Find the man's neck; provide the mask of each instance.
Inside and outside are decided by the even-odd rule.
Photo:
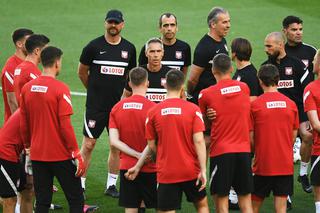
[[[121,38],[120,34],[116,35],[117,36],[112,36],[107,33],[104,35],[106,41],[110,44],[113,45],[117,45],[121,42]]]
[[[218,82],[224,80],[231,80],[232,79],[230,74],[225,74],[223,75],[215,75],[215,77],[217,81]]]
[[[44,76],[48,76],[54,78],[56,78],[57,71],[53,68],[45,68],[43,71],[42,75]]]
[[[236,60],[236,66],[238,70],[243,69],[245,67],[246,67],[252,63],[249,61],[241,61],[237,59]]]
[[[153,65],[148,63],[147,65],[147,69],[151,72],[156,72],[160,71],[160,70],[162,66],[161,64],[157,65]]]
[[[277,86],[273,86],[265,87],[267,86],[262,86],[264,93],[271,92],[277,92]]]
[[[171,39],[166,39],[166,38],[162,36],[162,38],[161,39],[164,45],[170,46],[174,44],[175,44],[175,43],[177,39],[175,37]]]
[[[132,95],[137,95],[145,97],[146,96],[147,88],[143,87],[136,87],[132,88]]]
[[[287,42],[288,46],[293,47],[297,46],[297,45],[301,43],[298,43],[291,41],[288,40]]]
[[[210,30],[208,33],[208,35],[216,41],[218,42],[222,41],[223,37],[217,35],[215,31],[211,29]]]
[[[25,59],[25,61],[28,61],[32,63],[36,66],[40,63],[38,62],[39,60],[36,56],[32,55],[27,55]]]
[[[276,60],[277,63],[280,64],[280,60],[284,58],[286,56],[286,52],[285,51],[281,51],[279,55]]]
[[[180,95],[180,91],[168,91],[167,94],[167,98],[166,96],[167,99],[172,98],[181,98]]]
[[[23,60],[25,60],[26,57],[24,53],[22,53],[24,52],[18,49],[17,48],[14,54],[15,55],[19,58]]]

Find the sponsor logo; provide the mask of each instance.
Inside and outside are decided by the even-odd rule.
[[[124,103],[123,105],[123,109],[136,109],[141,110],[143,108],[143,104],[142,103],[138,103],[133,102],[129,103]]]
[[[88,127],[91,128],[95,128],[96,121],[94,120],[89,120],[88,123]]]
[[[106,66],[101,66],[101,71],[100,71],[102,74],[113,75],[123,76],[124,74],[125,68],[120,67]]]
[[[294,81],[292,80],[280,80],[278,83],[278,87],[277,87],[278,89],[289,88],[293,88],[294,86]]]
[[[32,85],[31,90],[31,92],[35,92],[46,93],[48,88],[49,87],[44,86]]]
[[[268,109],[279,108],[286,108],[286,102],[284,101],[274,101],[270,102],[266,102],[266,106]]]
[[[15,69],[14,74],[15,76],[20,75],[21,71],[21,69]]]
[[[293,73],[292,67],[285,67],[285,74],[288,75],[292,75]]]
[[[180,115],[181,113],[181,108],[163,108],[165,109],[161,109],[161,115]]]
[[[221,90],[221,94],[223,95],[228,94],[240,92],[241,90],[240,86],[233,86],[229,87],[226,87],[219,90]]]
[[[217,55],[220,51],[220,50],[219,48],[217,51],[215,51]]]
[[[106,51],[100,51],[99,54],[101,55],[106,53]]]
[[[302,59],[302,61],[305,65],[307,68],[309,65],[309,60],[305,59]]]
[[[165,78],[161,78],[161,86],[164,86],[166,83],[166,79]]]
[[[182,52],[180,51],[176,51],[175,55],[176,59],[181,59],[182,57]]]
[[[121,56],[123,59],[127,59],[128,57],[128,51],[121,51]]]
[[[166,99],[166,94],[152,93],[147,93],[146,96],[147,99],[154,102],[160,102]]]

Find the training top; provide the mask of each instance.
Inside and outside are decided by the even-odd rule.
[[[259,82],[257,75],[257,71],[255,67],[251,64],[241,69],[237,69],[232,79],[246,83],[250,90],[250,96],[258,96],[262,94],[263,92],[262,88],[260,87]]]
[[[119,44],[115,45],[109,44],[106,40],[104,36],[100,36],[92,41],[83,48],[80,58],[80,62],[85,65],[89,66],[89,72],[87,93],[86,106],[87,108],[102,111],[109,111],[121,98],[129,70],[136,67],[136,50],[133,44],[122,37]]]
[[[146,123],[146,138],[149,140],[156,140],[157,148],[156,167],[157,165],[157,182],[162,183],[177,183],[196,179],[200,171],[200,167],[193,140],[193,134],[204,131],[204,125],[201,113],[199,107],[194,104],[178,98],[169,98],[158,104],[149,111]]]
[[[195,88],[194,92],[192,94],[194,98],[197,98],[201,90],[213,85],[216,84],[216,80],[213,75],[212,72],[212,65],[214,56],[220,53],[223,53],[228,55],[228,51],[227,44],[225,38],[224,38],[219,42],[215,40],[207,34],[205,34],[201,40],[200,40],[195,49],[194,53],[193,64],[198,66],[204,68],[204,70],[201,74],[199,78],[199,81]]]
[[[48,162],[68,160],[72,158],[71,153],[79,149],[76,141],[66,141],[62,136],[60,128],[61,118],[72,115],[73,112],[69,88],[63,83],[52,77],[46,76],[40,76],[40,77],[27,83],[22,89],[21,98],[21,124],[25,123],[26,126],[21,126],[21,131],[24,143],[30,142],[30,156],[31,160]],[[72,135],[74,134],[73,129],[70,129]]]
[[[299,129],[299,118],[296,104],[286,96],[278,92],[267,92],[258,97],[251,105],[252,124],[254,133],[254,146],[255,156],[253,164],[253,174],[264,176],[287,175],[293,175],[294,167],[292,162],[293,150],[293,130]]]
[[[164,47],[164,55],[161,62],[162,64],[171,68],[174,68],[182,71],[184,66],[185,67],[190,66],[191,62],[191,49],[189,44],[181,40],[177,39],[175,43],[172,45],[163,45]],[[141,49],[139,57],[139,65],[144,65],[148,63],[148,60],[145,53],[145,44]]]
[[[113,128],[118,129],[119,133],[119,139],[130,147],[138,152],[143,152],[143,151],[147,145],[147,142],[145,138],[145,123],[148,110],[157,104],[150,101],[144,97],[139,95],[134,95],[124,99],[117,103],[112,109],[111,114],[110,112],[109,128]],[[120,170],[127,170],[134,166],[137,162],[137,159],[126,154],[121,152],[120,157]],[[155,163],[147,163],[142,167],[141,172],[156,172]]]
[[[154,72],[150,71],[147,67],[147,65],[143,65],[140,67],[142,67],[148,71],[148,76],[149,86],[146,95],[147,98],[151,101],[158,103],[166,99],[166,95],[167,91],[164,86],[166,82],[166,74],[172,69],[166,66],[161,66],[161,68],[158,72]],[[129,77],[126,84],[126,90],[131,91],[133,91],[132,90],[129,85]]]
[[[280,59],[280,65],[275,60],[269,59],[262,64],[272,64],[277,67],[279,71],[280,79],[278,83],[278,91],[288,97],[295,102],[299,106],[303,105],[302,99],[304,87],[310,83],[310,79],[308,78],[309,70],[305,66],[299,59],[286,55],[284,58]]]
[[[16,55],[11,55],[13,56],[9,57],[4,66],[2,70],[1,77],[2,92],[4,103],[4,122],[6,122],[11,115],[11,111],[8,103],[7,96],[6,92],[14,92],[14,85],[13,81],[14,77],[14,71],[17,66],[24,61]]]
[[[23,144],[22,140],[20,136],[20,109],[17,109],[3,126],[0,131],[0,159],[1,159],[17,163],[19,162],[19,156],[23,149]]]
[[[249,100],[250,92],[248,87],[245,83],[236,81],[236,80],[227,79],[220,81],[215,85],[201,91],[199,95],[199,105],[203,115],[209,107],[217,112],[216,118],[211,122],[211,142],[210,157],[216,157],[216,156],[228,153],[237,153],[250,152],[249,127],[250,129],[250,98]]]
[[[320,80],[318,79],[313,82],[312,82],[305,88],[304,93],[304,98],[303,96],[304,104],[304,108],[305,112],[311,111],[312,110],[316,110],[317,114],[318,114],[318,118],[320,118]],[[312,154],[313,155],[319,156],[320,154],[320,134],[313,130],[313,135]]]
[[[29,61],[23,61],[22,63],[17,66],[14,72],[14,90],[17,101],[20,107],[20,101],[21,91],[24,85],[28,82],[34,79],[35,79],[41,75],[41,70],[33,63]]]
[[[314,80],[313,67],[313,63],[314,57],[317,51],[318,50],[314,47],[308,44],[302,42],[294,46],[287,45],[289,44],[287,42],[285,45],[285,49],[286,53],[290,56],[295,57],[301,60],[305,65],[308,68],[309,72],[308,77],[312,79],[310,80]]]

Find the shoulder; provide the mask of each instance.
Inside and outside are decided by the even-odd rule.
[[[101,36],[100,36],[90,41],[86,46],[87,47],[95,47],[101,45],[101,42],[102,44],[105,40],[103,35]]]
[[[135,48],[134,44],[129,41],[126,39],[122,37],[121,40],[121,44],[129,47],[133,49],[135,49]]]
[[[190,48],[190,45],[186,42],[179,39],[176,40],[176,45],[180,47],[188,49],[186,48]]]
[[[315,54],[317,50],[316,47],[315,47],[311,45],[306,43],[302,43],[304,48],[307,50],[314,52],[314,54]]]

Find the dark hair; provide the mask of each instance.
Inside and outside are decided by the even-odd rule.
[[[284,27],[285,29],[289,27],[289,25],[295,23],[302,24],[303,22],[303,20],[296,16],[294,16],[290,15],[290,16],[285,17],[282,22],[283,29]]]
[[[258,74],[258,78],[262,81],[264,85],[268,87],[270,86],[274,86],[278,85],[279,78],[279,72],[277,67],[271,64],[265,64],[260,67]]]
[[[249,61],[252,53],[252,48],[250,43],[247,39],[241,38],[237,38],[233,40],[231,46],[231,52],[234,53],[235,53],[236,57],[241,61]]]
[[[16,44],[16,42],[22,39],[26,36],[28,35],[32,35],[33,33],[33,31],[29,29],[23,28],[18,28],[20,29],[16,29],[12,34],[12,39],[14,44]]]
[[[131,84],[133,84],[135,86],[139,86],[143,83],[148,79],[148,73],[146,69],[142,67],[136,67],[132,69],[131,69],[129,73],[129,77]]]
[[[41,56],[40,54],[41,60],[41,64],[42,62],[43,67],[52,67],[56,61],[60,59],[63,54],[62,50],[56,47],[50,46],[48,46],[41,51]]]
[[[26,41],[25,46],[28,53],[32,53],[36,48],[42,48],[47,44],[50,42],[49,38],[44,35],[40,34],[32,34]]]
[[[163,26],[162,25],[162,19],[165,15],[166,18],[170,18],[170,16],[173,16],[175,19],[176,26],[178,24],[177,21],[177,17],[172,13],[166,12],[168,13],[164,13],[160,16],[159,21],[159,27]]]
[[[221,7],[213,7],[209,13],[207,19],[207,23],[210,28],[211,23],[214,22],[216,23],[218,19],[218,15],[222,13],[226,14],[227,12],[228,14],[228,11]]]
[[[146,42],[145,46],[145,50],[146,52],[148,48],[151,43],[159,43],[161,45],[162,49],[164,48],[162,40],[158,38],[155,37],[150,39]]]
[[[226,73],[231,67],[232,66],[230,57],[227,55],[223,53],[219,53],[221,54],[217,54],[213,59],[213,62],[212,69],[218,71],[222,73]]]
[[[166,75],[166,86],[168,90],[173,90],[177,91],[180,90],[184,83],[185,78],[184,73],[176,69],[171,69]]]

